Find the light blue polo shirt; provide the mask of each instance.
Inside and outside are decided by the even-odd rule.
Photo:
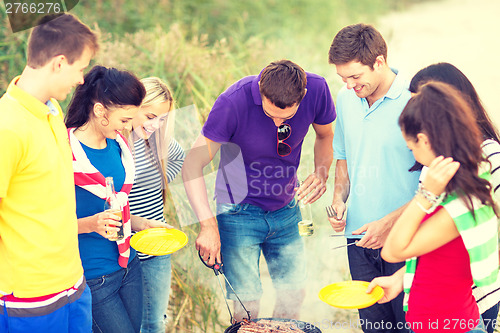
[[[378,100],[370,107],[366,99],[357,97],[353,89],[342,88],[337,97],[337,118],[334,136],[334,158],[339,159],[346,159],[350,182],[350,192],[347,205],[346,228],[345,233],[350,234],[367,223],[377,220],[405,204],[413,197],[418,186],[419,172],[408,172],[415,162],[412,152],[407,147],[400,130],[398,123],[399,116],[411,96],[408,87],[408,83],[398,74],[389,90],[384,97]]]

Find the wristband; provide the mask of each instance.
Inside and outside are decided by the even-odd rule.
[[[415,200],[415,201],[417,205],[424,213],[429,214],[433,213],[437,207],[439,205],[433,206],[435,205],[430,205],[432,206],[428,209],[425,209],[420,202],[417,201],[419,200]]]
[[[416,194],[421,194],[423,198],[424,198],[431,203],[431,207],[429,209],[425,209],[417,200],[417,204],[426,214],[430,214],[435,211],[436,208],[441,204],[444,199],[445,195],[445,192],[438,196],[424,188],[424,187],[421,182],[420,184],[419,182],[418,188],[416,192]]]

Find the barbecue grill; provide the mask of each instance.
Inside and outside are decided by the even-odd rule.
[[[234,290],[227,278],[224,274],[223,269],[223,264],[217,262],[213,265],[209,265],[205,262],[200,253],[198,253],[200,259],[205,266],[213,270],[218,280],[221,291],[224,292],[223,288],[221,283],[220,276],[223,276],[227,284],[233,292],[242,307],[246,312],[249,318],[244,320],[250,320],[254,322],[258,322],[260,320],[268,320],[280,322],[284,322],[291,323],[293,328],[297,328],[301,330],[306,333],[322,333],[320,329],[313,325],[302,321],[292,319],[272,318],[263,318],[251,319],[250,312],[246,309],[244,305]],[[243,322],[236,322],[226,329],[223,333],[237,333],[238,329],[242,326]],[[235,322],[234,318],[231,312],[229,305],[226,300],[225,300],[231,319],[231,323]]]
[[[291,327],[295,327],[302,330],[303,332],[308,333],[322,333],[320,329],[313,325],[302,321],[289,319],[273,318],[259,318],[255,319],[252,319],[253,323],[263,319],[266,320],[278,321],[291,323],[294,325]],[[232,325],[225,330],[224,333],[237,333],[238,329],[241,327],[242,323],[243,322],[239,322]]]

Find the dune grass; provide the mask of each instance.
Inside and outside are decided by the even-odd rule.
[[[187,151],[217,96],[235,81],[244,76],[257,73],[268,63],[277,59],[288,58],[298,63],[306,70],[325,76],[334,95],[338,88],[332,68],[327,63],[327,52],[334,35],[342,26],[362,21],[373,24],[378,16],[389,10],[398,10],[422,0],[364,0],[354,1],[332,0],[271,0],[249,1],[197,0],[98,0],[80,2],[72,11],[83,21],[101,32],[101,50],[92,63],[130,70],[139,77],[157,76],[165,80],[172,90],[178,106],[195,105],[196,111],[189,123],[177,122],[176,137]],[[200,263],[193,245],[200,226],[193,224],[181,227],[190,239],[188,245],[173,256],[172,289],[169,307],[168,332],[222,332],[230,324],[215,275]],[[21,72],[26,62],[26,48],[28,32],[12,33],[2,3],[0,4],[0,94],[4,92],[10,80]],[[330,230],[323,211],[331,197],[331,192],[327,192],[319,202],[312,207],[318,235],[326,235]],[[305,140],[299,176],[304,178],[312,169],[312,145],[314,139],[311,132]],[[327,273],[318,279],[319,284],[329,282],[331,275],[346,276],[347,271],[329,272],[323,268],[331,264],[331,259],[321,256],[309,267]],[[326,241],[316,236],[305,241],[308,250],[314,253],[323,251]],[[167,220],[180,228],[174,203],[170,203],[167,209]],[[325,309],[326,313],[332,318],[353,316],[353,314]],[[62,103],[63,109],[69,102],[69,98]],[[187,203],[183,209],[189,210]]]

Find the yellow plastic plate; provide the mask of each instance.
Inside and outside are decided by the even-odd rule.
[[[133,235],[130,240],[130,245],[136,250],[146,254],[158,256],[170,254],[184,247],[188,241],[187,235],[183,232],[177,229],[157,228],[151,228],[139,232]]]
[[[383,297],[384,293],[383,289],[377,285],[370,294],[365,293],[370,282],[360,281],[344,281],[331,284],[321,289],[318,296],[324,302],[334,307],[348,309],[359,309],[368,307],[374,304]]]

